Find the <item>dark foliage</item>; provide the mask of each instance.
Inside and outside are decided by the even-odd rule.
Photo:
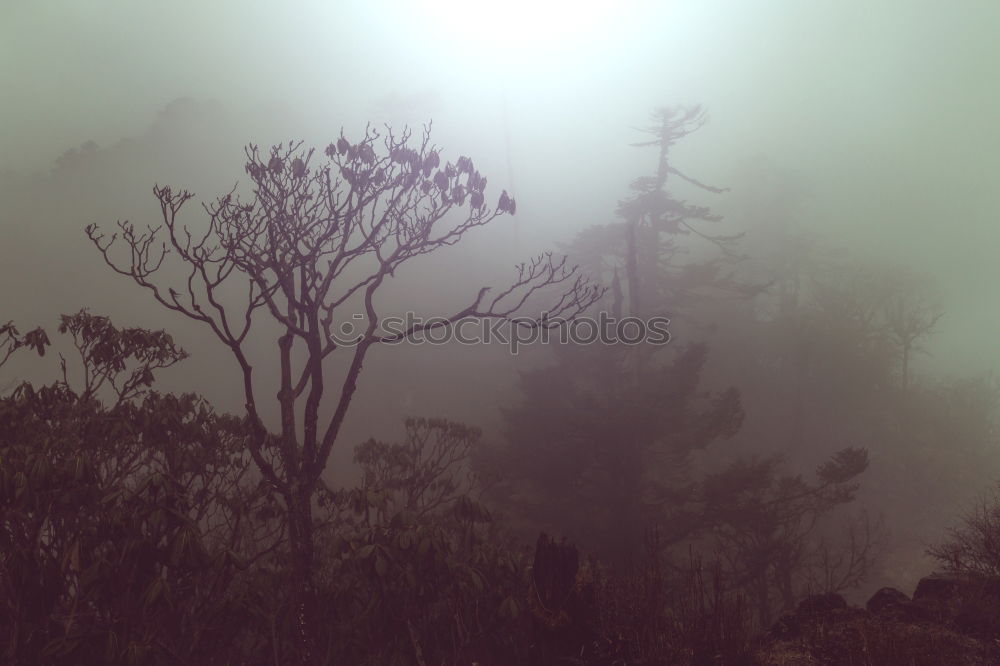
[[[644,531],[659,519],[687,493],[689,455],[738,431],[743,415],[736,391],[708,392],[698,386],[706,351],[704,347],[690,347],[662,366],[649,368],[636,379],[628,367],[635,358],[622,348],[565,346],[558,349],[556,364],[522,374],[523,400],[518,406],[504,411],[506,444],[482,456],[482,464],[498,471],[504,480],[495,489],[494,496],[532,528],[554,530],[621,566],[641,551]]]
[[[233,620],[248,613],[231,584],[248,563],[276,544],[276,531],[263,516],[272,505],[266,488],[253,481],[244,445],[245,431],[240,420],[215,414],[204,401],[192,395],[172,396],[150,391],[151,369],[181,355],[165,333],[115,328],[107,320],[83,313],[63,318],[63,330],[71,333],[81,353],[85,390],[77,392],[66,381],[38,388],[25,383],[0,400],[0,600],[0,628],[4,636],[3,656],[6,663],[212,663],[225,658],[227,645],[246,637],[246,623]],[[115,404],[106,407],[95,394],[102,381],[115,388]],[[125,371],[124,361],[138,358],[139,370]]]

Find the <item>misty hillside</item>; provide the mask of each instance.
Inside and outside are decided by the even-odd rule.
[[[0,8],[0,202],[0,663],[21,664],[1000,664],[1000,450],[995,350],[1000,314],[994,303],[1000,92],[993,74],[1000,9],[987,3],[709,3],[638,0],[616,4],[407,2],[143,4],[107,0],[86,5],[10,2]]]

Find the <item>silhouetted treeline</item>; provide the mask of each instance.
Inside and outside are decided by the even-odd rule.
[[[204,205],[200,227],[189,221],[191,193],[160,184],[153,189],[161,225],[87,226],[87,236],[105,263],[173,315],[198,327],[231,359],[245,409],[237,415],[220,413],[198,395],[161,393],[153,387],[162,370],[192,362],[166,331],[120,326],[85,309],[59,319],[58,334],[0,326],[0,365],[35,352],[52,380],[12,383],[0,395],[0,625],[6,663],[360,664],[761,663],[762,631],[818,594],[836,612],[844,603],[837,595],[877,582],[881,567],[919,559],[914,522],[952,520],[963,497],[991,481],[996,390],[989,378],[942,381],[921,375],[916,360],[944,312],[917,279],[833,253],[790,232],[787,223],[731,234],[708,205],[683,199],[723,193],[673,163],[672,147],[705,124],[705,112],[693,107],[656,109],[644,148],[656,156],[651,174],[634,180],[613,221],[586,229],[565,244],[566,257],[546,252],[517,266],[506,287],[475,286],[455,311],[392,331],[380,326],[392,312],[380,295],[405,267],[518,210],[508,191],[492,197],[469,156],[450,161],[423,135],[368,132],[355,143],[344,136],[316,151],[298,143],[245,148],[248,189],[235,189]],[[341,487],[329,483],[334,448],[347,446],[343,429],[371,353],[472,318],[544,328],[544,314],[569,320],[609,313],[616,319],[671,321],[670,341],[562,343],[520,377],[517,397],[503,405],[499,436],[444,418],[406,417],[397,440],[367,439],[353,448],[358,482]],[[994,576],[995,501],[986,500],[930,554],[955,574]],[[88,146],[59,165],[70,170],[95,156]]]

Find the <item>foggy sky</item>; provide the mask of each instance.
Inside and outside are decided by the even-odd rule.
[[[471,154],[493,190],[513,186],[519,199],[516,234],[526,253],[568,238],[583,225],[608,222],[630,179],[653,169],[653,155],[629,147],[654,105],[702,103],[711,113],[711,123],[678,148],[675,159],[691,173],[716,184],[733,186],[739,166],[761,158],[793,177],[806,194],[800,221],[867,257],[928,272],[939,281],[947,312],[933,344],[933,367],[962,372],[996,365],[1000,318],[993,291],[999,277],[996,181],[1000,170],[999,3],[872,0],[839,2],[670,0],[624,3],[593,32],[561,49],[554,37],[538,58],[525,58],[514,35],[506,54],[477,54],[475,24],[457,34],[429,20],[417,1],[299,3],[94,1],[88,3],[5,1],[0,4],[0,168],[10,183],[29,174],[47,174],[64,151],[92,139],[105,151],[149,133],[171,101],[186,97],[216,105],[231,133],[191,140],[162,173],[183,180],[187,161],[221,165],[218,173],[190,167],[216,187],[241,177],[239,145],[301,137],[323,144],[340,132],[357,135],[368,119],[419,122],[433,116],[436,142],[450,154]],[[78,251],[96,265],[98,260],[79,232],[85,223],[138,215],[152,185],[122,177],[131,192],[106,191],[100,207],[107,219],[79,218],[71,206],[48,208],[51,228],[66,230],[54,251],[35,241],[13,252],[30,205],[0,212],[8,243],[4,280],[11,283],[15,268]],[[199,155],[199,146],[232,148],[226,155]],[[4,317],[18,317],[22,302],[4,302]],[[176,320],[157,314],[155,324],[177,329]],[[99,290],[120,280],[108,272]],[[88,291],[76,284],[73,295],[85,299]],[[121,290],[145,305],[143,294]]]

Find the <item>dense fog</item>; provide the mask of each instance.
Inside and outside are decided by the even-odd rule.
[[[450,153],[471,155],[494,182],[517,186],[521,240],[529,250],[563,239],[582,226],[609,220],[628,180],[644,171],[652,157],[629,148],[654,105],[703,104],[712,122],[678,149],[678,161],[705,179],[732,188],[734,201],[715,205],[739,225],[738,195],[756,187],[748,172],[768,169],[802,200],[796,222],[884,261],[911,266],[935,277],[949,306],[936,340],[933,365],[945,369],[981,369],[994,340],[998,321],[981,304],[991,283],[991,174],[995,173],[997,92],[991,76],[997,8],[990,3],[968,3],[947,12],[935,3],[845,3],[819,8],[790,3],[630,3],[593,21],[554,20],[536,61],[520,55],[517,33],[487,39],[494,53],[478,53],[475,36],[500,15],[453,7],[449,15],[456,25],[441,25],[443,15],[411,3],[302,3],[294,11],[247,3],[175,3],[155,11],[130,3],[69,6],[14,2],[3,7],[4,130],[0,138],[5,192],[12,190],[20,224],[7,223],[19,235],[47,224],[71,233],[88,221],[140,215],[153,179],[188,187],[206,198],[241,176],[241,145],[296,137],[323,144],[340,131],[359,132],[366,122],[435,122],[435,141]],[[106,165],[132,173],[133,183],[102,175],[107,191],[47,196],[80,212],[28,223],[23,208],[41,213],[40,203],[27,197],[24,179],[50,176],[61,154],[94,140]],[[557,45],[565,28],[584,30],[566,52]],[[512,22],[531,24],[530,8]],[[512,169],[507,171],[506,114]]]
[[[359,146],[366,133],[411,130],[415,149],[426,127],[444,163],[468,155],[487,182],[484,199],[491,208],[505,190],[517,208],[391,274],[378,298],[386,314],[451,315],[489,285],[495,294],[512,282],[513,266],[545,251],[566,255],[597,288],[592,310],[670,317],[670,345],[624,363],[623,378],[652,366],[679,385],[693,377],[691,414],[676,406],[689,395],[672,384],[658,405],[620,417],[660,424],[649,442],[679,441],[654,477],[677,497],[709,478],[732,485],[762,464],[806,480],[838,451],[865,449],[870,458],[850,499],[815,512],[831,525],[801,537],[806,544],[868,529],[874,546],[863,576],[835,590],[860,601],[886,584],[908,589],[937,565],[927,551],[1000,476],[994,376],[1000,311],[992,302],[1000,271],[995,180],[1000,172],[1000,91],[995,72],[1000,5],[988,2],[939,3],[645,0],[613,3],[400,1],[345,2],[10,2],[0,5],[0,229],[0,322],[47,329],[54,353],[13,355],[0,371],[0,391],[56,381],[72,345],[56,332],[60,316],[87,308],[119,325],[166,330],[192,357],[156,373],[157,390],[201,393],[218,411],[244,416],[246,400],[237,362],[204,324],[161,307],[134,280],[111,271],[83,229],[93,223],[110,236],[125,219],[141,230],[164,222],[153,185],[194,192],[178,220],[195,228],[208,218],[202,206],[231,191],[253,193],[245,146],[259,145],[265,166],[271,145],[300,140],[317,150],[310,167],[336,156],[338,138]],[[632,436],[609,421],[582,422],[556,397],[592,362],[607,371],[595,350],[530,344],[514,355],[503,344],[385,345],[370,352],[322,477],[334,488],[349,487],[362,477],[353,448],[368,438],[401,440],[404,417],[442,418],[483,429],[469,464],[500,476],[520,474],[509,458],[593,479],[594,470],[571,471],[572,448],[553,458],[530,458],[559,432],[586,433],[607,425],[610,440]],[[508,519],[510,533],[530,544],[539,530],[562,535],[615,565],[636,563],[642,544],[608,531],[684,525],[682,501],[662,515],[621,503],[629,518],[603,516],[616,500],[604,496],[584,518],[560,514],[559,483],[575,489],[576,480],[541,474],[485,492],[483,503]],[[590,229],[626,229],[636,179],[655,177],[686,221],[627,250]],[[262,313],[245,345],[256,362],[259,408],[268,430],[279,430],[277,326]],[[350,358],[332,354],[321,416],[330,419]],[[754,609],[761,625],[793,600],[790,590]],[[640,313],[627,253],[648,268]],[[692,526],[675,543],[718,554]],[[545,290],[528,304],[531,316],[557,297]],[[167,263],[162,274],[183,285],[184,266]],[[665,145],[657,133],[672,121],[679,130]],[[510,509],[529,496],[536,510]]]

